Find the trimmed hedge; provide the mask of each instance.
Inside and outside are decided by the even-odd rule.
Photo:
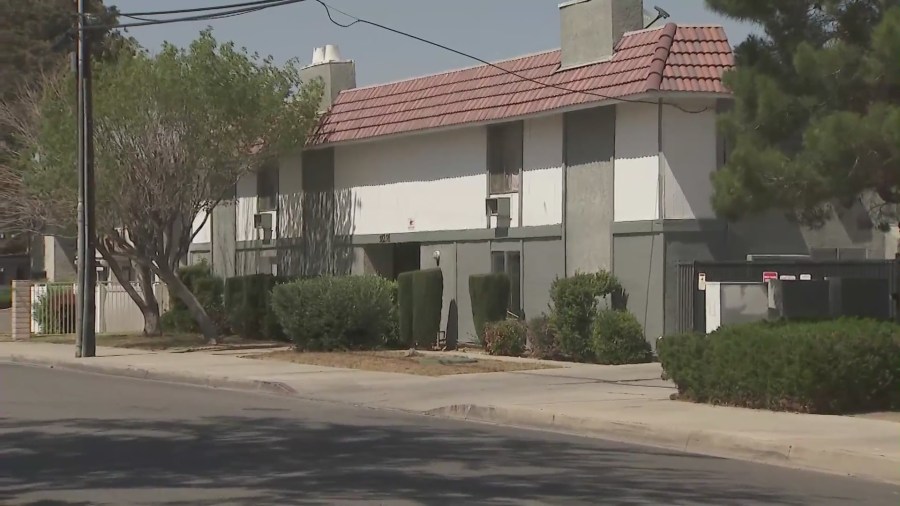
[[[11,287],[7,286],[0,286],[0,310],[7,309],[11,308],[12,302],[12,294]]]
[[[406,272],[398,276],[397,288],[398,290],[397,301],[398,309],[398,334],[399,344],[407,348],[412,348],[415,344],[413,337],[414,296],[413,291],[414,272]]]
[[[441,269],[430,269],[417,271],[413,273],[412,289],[413,297],[412,337],[417,346],[430,348],[436,341],[440,327],[443,304],[443,275]]]
[[[298,350],[303,351],[364,350],[380,348],[385,342],[392,328],[393,306],[392,296],[393,282],[376,276],[350,276],[346,277],[327,277],[308,279],[276,286],[272,294],[272,305],[279,322]]]
[[[231,330],[241,337],[248,339],[261,339],[286,340],[284,333],[271,307],[271,292],[276,285],[290,282],[290,278],[279,277],[268,274],[259,274],[246,276],[230,278],[225,281],[224,296],[224,305]]]
[[[571,278],[558,278],[552,283],[550,296],[552,302],[551,323],[558,333],[561,353],[578,362],[589,362],[594,359],[593,340],[593,324],[599,310],[599,301],[601,297],[622,298],[622,287],[616,278],[610,273],[604,271],[599,273],[589,274],[578,273]]]
[[[228,333],[228,323],[224,309],[224,282],[222,278],[214,275],[206,261],[197,264],[180,268],[178,272],[179,278],[194,295],[224,335]],[[200,332],[199,327],[186,306],[170,289],[171,308],[161,318],[161,326],[165,331],[184,332]]]
[[[658,351],[666,376],[677,384],[680,397],[692,401],[785,411],[833,414],[900,409],[900,326],[887,322],[845,319],[825,322],[766,322],[724,327],[710,335],[686,335],[666,337],[659,342]]]
[[[616,365],[649,363],[653,361],[653,356],[650,344],[646,341],[642,327],[634,315],[627,311],[605,310],[599,312],[595,319],[593,329],[592,350],[597,363],[608,365]]]
[[[517,320],[507,320],[505,321],[488,323],[485,327],[485,349],[490,355],[519,357],[524,354],[526,347],[527,326],[522,322]]]
[[[485,326],[489,323],[498,322],[506,320],[510,297],[511,282],[509,276],[504,273],[482,274],[469,276],[469,289],[474,325],[479,342],[485,345]]]

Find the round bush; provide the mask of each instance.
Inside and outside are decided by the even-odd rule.
[[[349,277],[325,277],[306,280],[275,286],[272,296],[273,309],[283,329],[299,351],[361,350],[381,347],[392,330],[393,306],[393,284],[388,280],[374,276],[353,276]]]
[[[551,298],[552,302],[551,323],[558,333],[561,352],[567,357],[579,362],[589,362],[594,360],[594,352],[592,348],[592,325],[599,309],[600,298],[621,293],[621,286],[614,276],[604,271],[588,275],[580,273],[572,277],[555,280],[551,287]]]
[[[628,311],[605,310],[598,313],[594,322],[592,343],[592,349],[597,363],[609,365],[615,365],[649,363],[653,358],[650,345],[645,339],[642,327],[636,318]]]
[[[558,337],[551,324],[549,317],[544,315],[532,319],[528,322],[527,337],[528,345],[530,346],[531,354],[534,358],[549,360],[558,360],[561,356]]]
[[[758,323],[724,327],[709,336],[686,335],[666,337],[660,341],[658,351],[665,373],[677,386],[681,397],[693,401],[766,409],[829,414],[900,409],[900,325],[888,322],[843,319],[835,321]]]
[[[485,349],[490,355],[499,356],[510,356],[519,357],[525,352],[527,331],[526,325],[517,320],[508,320],[506,321],[487,323],[484,331]]]

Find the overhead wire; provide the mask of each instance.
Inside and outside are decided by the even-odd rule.
[[[709,111],[708,107],[698,110],[692,110],[675,103],[636,99],[630,99],[626,97],[616,97],[589,90],[578,90],[532,78],[515,71],[507,69],[498,64],[463,51],[423,37],[356,16],[332,6],[321,0],[314,0],[325,9],[328,19],[334,24],[342,28],[349,28],[358,24],[364,24],[415,40],[481,63],[523,80],[547,87],[574,94],[582,94],[599,98],[629,103],[635,103],[655,105],[663,104],[677,109],[688,114],[699,114]],[[341,23],[333,17],[332,10],[352,20],[348,23]]]
[[[201,8],[164,11],[133,13],[119,13],[118,16],[137,20],[139,21],[134,23],[123,23],[112,25],[92,25],[88,28],[93,30],[122,29],[159,25],[183,22],[201,21],[222,19],[256,12],[271,8],[301,3],[307,0],[264,0],[260,1]],[[193,12],[208,12],[203,14],[162,19],[152,19],[147,16],[164,15],[169,15],[182,12],[188,13]]]

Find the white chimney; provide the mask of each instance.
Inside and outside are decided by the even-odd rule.
[[[325,47],[318,47],[313,50],[313,54],[312,58],[311,65],[317,65],[321,64],[325,62]]]
[[[328,63],[333,62],[339,62],[343,61],[341,56],[340,51],[337,45],[328,44],[324,48],[324,62]]]
[[[571,0],[560,5],[562,68],[576,67],[606,60],[612,56],[616,45],[625,33],[642,29],[644,24],[643,0]]]

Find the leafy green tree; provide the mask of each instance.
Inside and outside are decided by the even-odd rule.
[[[736,97],[733,109],[722,115],[719,122],[731,149],[725,167],[714,175],[714,207],[724,216],[733,219],[773,209],[784,211],[806,225],[819,225],[844,208],[859,203],[866,205],[878,225],[896,222],[900,188],[900,5],[894,0],[707,0],[707,5],[720,14],[760,25],[765,35],[753,36],[736,48],[737,67],[724,78]]]
[[[158,333],[159,307],[149,287],[150,273],[156,275],[187,308],[208,340],[216,341],[219,329],[176,272],[199,228],[195,226],[195,216],[206,220],[214,207],[230,195],[239,178],[258,169],[264,162],[301,146],[314,123],[321,95],[321,82],[302,83],[294,61],[280,67],[229,43],[219,44],[207,30],[185,50],[166,44],[156,56],[142,51],[128,52],[94,66],[94,95],[97,201],[98,252],[108,261],[115,276],[124,281],[117,257],[124,257],[137,267],[143,294],[125,282],[124,287],[145,314],[145,330],[151,319]],[[35,217],[59,228],[72,228],[76,208],[75,133],[75,108],[71,76],[64,74],[45,85],[31,110],[33,119],[22,128],[19,141],[29,148],[20,152],[14,169],[0,175],[0,185],[13,180],[28,196]]]

